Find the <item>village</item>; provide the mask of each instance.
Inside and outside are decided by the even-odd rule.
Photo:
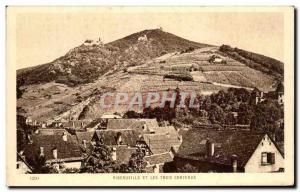
[[[284,172],[284,154],[282,142],[278,143],[275,135],[265,131],[250,130],[250,125],[233,124],[231,125],[199,124],[188,127],[178,127],[171,124],[167,121],[155,118],[128,117],[115,114],[104,114],[99,119],[67,120],[55,121],[46,123],[34,121],[30,118],[24,119],[24,126],[29,126],[32,130],[26,133],[22,147],[17,153],[17,169],[19,173],[50,173],[75,173],[90,172],[95,173],[118,172],[138,172],[157,173],[180,172],[190,173],[198,172]],[[267,96],[257,89],[253,89],[254,106],[263,102]],[[276,95],[275,100],[279,105],[283,105],[283,86],[270,95]],[[283,119],[277,122],[283,130]],[[238,113],[233,113],[234,118],[238,118]]]

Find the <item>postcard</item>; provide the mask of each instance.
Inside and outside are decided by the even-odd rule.
[[[6,134],[7,152],[6,172],[8,186],[165,186],[294,186],[294,180],[294,7],[105,7],[38,7],[7,6],[6,10],[7,18],[7,104],[6,108],[7,120]]]

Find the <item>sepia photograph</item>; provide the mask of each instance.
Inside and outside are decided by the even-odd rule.
[[[11,186],[71,186],[239,186],[248,185],[288,186],[294,184],[294,12],[294,7],[86,7],[20,7],[8,6],[6,10],[7,18],[7,103],[7,183]]]

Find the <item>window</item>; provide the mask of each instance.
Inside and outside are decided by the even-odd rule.
[[[265,152],[263,152],[261,156],[261,161],[262,165],[267,164],[267,153]]]
[[[264,151],[261,155],[261,164],[264,165],[268,165],[275,164],[275,153],[265,152]]]

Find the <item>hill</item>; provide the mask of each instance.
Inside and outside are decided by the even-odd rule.
[[[194,91],[199,94],[207,95],[231,88],[244,88],[251,91],[255,87],[266,92],[275,90],[276,80],[281,74],[281,69],[271,65],[282,66],[283,71],[283,64],[274,59],[235,48],[221,46],[219,47],[193,42],[163,31],[157,30],[145,30],[128,36],[113,42],[105,44],[88,40],[81,45],[71,50],[65,55],[49,63],[29,68],[18,70],[17,75],[18,84],[17,91],[18,98],[17,102],[18,112],[37,120],[42,121],[65,119],[95,119],[106,113],[112,113],[116,112],[123,113],[128,110],[126,106],[121,106],[117,109],[100,109],[99,96],[106,92],[119,92],[131,94],[138,92],[145,93],[154,91],[159,92],[178,88],[182,91]],[[138,107],[136,111],[142,111]]]
[[[179,51],[183,51],[189,48],[200,48],[210,46],[190,41],[176,36],[170,33],[165,32],[158,29],[153,30],[145,30],[128,36],[113,42],[104,45],[100,43],[96,44],[90,43],[89,40],[77,47],[71,50],[65,55],[49,63],[25,69],[21,69],[17,71],[18,85],[28,85],[41,83],[45,83],[53,81],[73,86],[92,82],[102,75],[106,73],[110,70],[118,71],[130,66],[142,65],[147,60],[157,57],[170,52]]]
[[[283,77],[284,68],[284,64],[282,62],[272,58],[259,54],[251,52],[241,49],[237,48],[233,48],[227,45],[222,45],[219,49],[219,50],[232,58],[241,62],[245,64],[250,67],[263,72],[280,78]]]
[[[196,48],[194,49],[201,48],[211,46],[211,45],[204,44],[191,41],[185,39],[177,36],[173,34],[166,32],[163,31],[159,29],[155,29],[153,30],[146,30],[132,34],[121,39],[120,39],[107,44],[113,46],[114,46],[124,50],[130,47],[134,44],[135,44],[137,39],[146,35],[147,39],[151,39],[153,40],[153,44],[162,52],[169,52],[182,51],[187,49],[190,47]]]

